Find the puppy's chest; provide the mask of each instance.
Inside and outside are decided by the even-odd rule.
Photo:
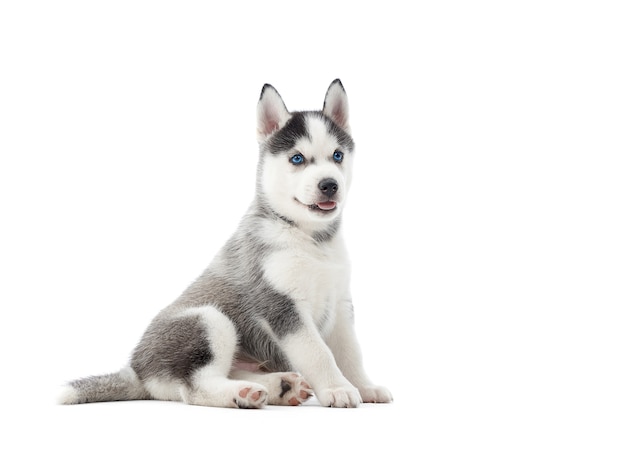
[[[341,246],[307,246],[301,247],[297,246],[280,250],[270,254],[264,263],[264,273],[269,282],[279,291],[287,295],[297,303],[302,314],[310,314],[320,327],[331,318],[337,302],[348,297],[349,273],[349,266],[346,254]]]

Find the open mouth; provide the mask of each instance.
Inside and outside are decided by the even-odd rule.
[[[313,210],[330,211],[334,210],[336,208],[337,204],[336,202],[332,201],[327,201],[323,202],[319,202],[315,204],[309,205],[309,208]]]
[[[313,204],[304,204],[297,199],[294,199],[302,205],[313,211],[324,212],[331,212],[335,210],[337,206],[337,202],[333,201],[325,201],[317,202]]]

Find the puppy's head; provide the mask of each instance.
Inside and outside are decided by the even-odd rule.
[[[336,219],[342,211],[350,181],[354,144],[349,132],[347,95],[339,79],[332,82],[326,94],[322,111],[289,112],[277,91],[270,85],[264,85],[257,109],[257,133],[260,146],[260,157],[258,177],[258,190],[274,212],[302,226],[309,226],[313,229],[320,228]]]

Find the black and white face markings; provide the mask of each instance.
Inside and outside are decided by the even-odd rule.
[[[354,143],[350,135],[321,111],[293,112],[282,128],[274,132],[262,143],[257,182],[257,198],[280,218],[286,220],[308,233],[318,242],[330,241],[340,225],[339,218],[350,182]]]
[[[322,111],[302,111],[292,113],[292,116],[281,129],[272,134],[265,144],[265,149],[274,155],[284,154],[295,150],[297,142],[303,138],[312,139],[305,120],[309,117],[318,118],[324,122],[327,132],[337,140],[339,148],[349,152],[354,151],[354,142],[351,136],[323,113]]]

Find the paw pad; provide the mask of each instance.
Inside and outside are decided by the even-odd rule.
[[[233,399],[234,404],[239,408],[259,408],[264,406],[267,400],[267,392],[264,388],[258,387],[259,388],[254,388],[250,386],[247,386],[239,390],[238,397]]]
[[[313,391],[309,385],[300,375],[293,373],[284,373],[280,378],[280,382],[279,386],[280,390],[273,398],[270,398],[270,404],[277,405],[286,405],[295,406],[299,405],[311,397]]]

